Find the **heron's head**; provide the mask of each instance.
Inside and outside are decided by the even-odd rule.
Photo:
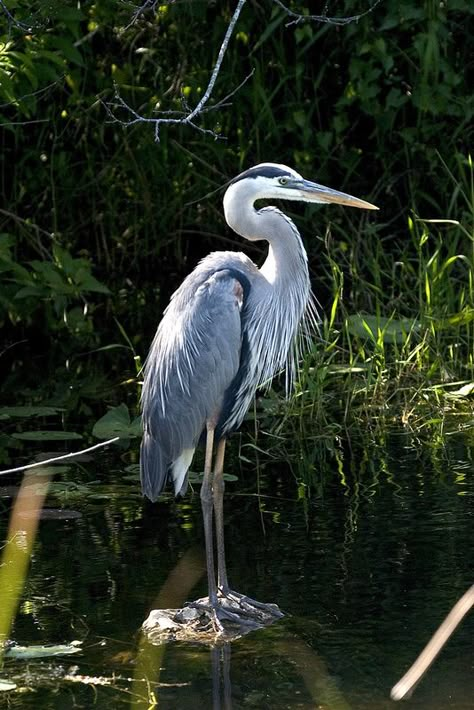
[[[304,179],[299,173],[284,165],[272,163],[262,163],[243,172],[233,179],[230,183],[224,199],[224,205],[229,192],[229,197],[237,191],[253,202],[260,199],[271,199],[300,201],[325,204],[332,203],[366,209],[375,210],[380,209],[370,203],[342,192],[331,189]]]

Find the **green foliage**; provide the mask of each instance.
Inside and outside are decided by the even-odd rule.
[[[32,260],[23,265],[14,258],[15,240],[14,235],[2,234],[0,238],[0,271],[2,275],[3,287],[0,302],[0,320],[9,319],[15,326],[23,321],[31,326],[34,318],[41,317],[46,319],[46,326],[53,334],[66,329],[72,334],[86,336],[91,332],[91,323],[88,317],[86,297],[91,293],[109,294],[109,290],[92,275],[90,262],[83,258],[73,259],[68,251],[57,245],[53,246],[51,259]],[[84,307],[80,308],[76,304],[82,301]]]
[[[109,439],[115,437],[119,437],[125,439],[134,438],[140,436],[142,431],[140,417],[135,417],[132,421],[128,408],[123,402],[122,404],[109,410],[107,413],[96,422],[93,428],[92,435],[100,439]]]
[[[295,216],[307,244],[314,286],[325,312],[324,341],[307,365],[307,379],[297,402],[322,418],[326,409],[351,411],[351,405],[375,391],[379,402],[404,381],[418,387],[472,378],[474,330],[473,176],[468,150],[472,141],[474,104],[468,75],[474,35],[467,30],[474,11],[468,0],[440,3],[382,2],[359,21],[341,27],[313,22],[287,26],[287,16],[276,4],[246,5],[228,49],[209,107],[224,97],[252,71],[253,75],[226,106],[202,114],[200,125],[228,138],[219,142],[188,127],[162,128],[160,145],[148,124],[125,127],[111,120],[103,105],[107,101],[119,119],[129,121],[131,114],[114,104],[114,91],[143,116],[195,106],[203,94],[235,4],[180,3],[164,6],[131,22],[131,7],[113,0],[79,5],[17,2],[12,5],[16,19],[32,28],[28,32],[6,22],[0,41],[0,111],[3,162],[0,177],[0,322],[5,332],[7,375],[3,389],[18,405],[16,393],[23,390],[25,404],[47,404],[91,415],[91,404],[122,401],[125,386],[133,410],[137,399],[136,376],[170,293],[201,256],[215,248],[241,248],[241,241],[224,228],[219,196],[204,198],[240,169],[266,159],[289,163],[309,177],[370,199],[382,208],[371,220],[357,211],[327,209]],[[55,389],[22,382],[32,354],[55,373]],[[103,435],[140,435],[128,412],[114,424],[107,419]],[[339,2],[331,14],[354,14],[353,3]],[[344,403],[334,393],[343,378],[350,395]],[[260,259],[258,247],[246,245],[252,258]],[[310,11],[296,2],[290,5],[298,12]],[[309,239],[313,233],[326,235],[324,239]]]
[[[356,314],[348,316],[346,324],[348,334],[370,341],[375,344],[380,343],[394,343],[401,344],[405,343],[411,332],[420,330],[421,325],[418,321],[410,319],[397,319],[367,315]]]
[[[43,430],[33,430],[31,431],[13,433],[11,436],[16,439],[31,441],[58,441],[77,440],[82,438],[82,436],[75,432]]]
[[[16,406],[14,407],[0,407],[0,420],[6,420],[12,418],[21,418],[54,416],[62,411],[58,407],[42,406]]]

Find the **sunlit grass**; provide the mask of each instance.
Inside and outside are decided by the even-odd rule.
[[[453,200],[458,206],[461,219],[408,217],[406,243],[398,239],[396,245],[381,242],[380,232],[365,224],[353,245],[349,246],[329,231],[326,235],[326,279],[332,298],[324,310],[320,338],[303,364],[298,390],[288,406],[282,405],[284,417],[278,428],[279,432],[295,433],[295,429],[308,431],[307,422],[317,423],[319,436],[326,430],[329,438],[337,431],[400,426],[416,432],[431,434],[433,429],[443,432],[449,419],[449,428],[467,428],[472,425],[474,414],[473,392],[474,387],[474,200],[472,189],[472,162],[469,157],[464,163],[463,179],[455,185]]]

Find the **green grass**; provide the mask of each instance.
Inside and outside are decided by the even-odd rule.
[[[331,432],[370,427],[377,430],[389,426],[401,426],[413,431],[431,433],[434,427],[441,431],[449,420],[449,428],[474,427],[474,274],[473,167],[470,157],[464,161],[463,181],[456,182],[452,200],[464,205],[460,219],[408,217],[406,241],[400,252],[395,249],[404,243],[398,238],[396,246],[385,248],[374,228],[361,230],[358,241],[349,248],[328,233],[325,240],[327,251],[326,281],[332,289],[332,298],[324,312],[320,340],[305,361],[298,390],[286,410],[286,417],[277,430],[289,432],[299,427],[298,421],[317,423],[320,431]]]
[[[358,22],[342,28],[308,23],[289,28],[281,9],[246,5],[212,96],[217,102],[253,70],[251,78],[221,111],[205,113],[203,125],[227,136],[222,142],[187,128],[163,130],[159,146],[148,126],[123,127],[108,121],[100,100],[112,99],[115,81],[124,99],[142,113],[181,108],[182,90],[192,106],[201,98],[233,7],[224,3],[210,21],[206,4],[184,2],[129,26],[130,11],[111,2],[71,12],[59,3],[48,31],[11,35],[6,26],[1,64],[12,80],[1,87],[4,161],[0,189],[5,209],[0,210],[0,323],[4,328],[4,404],[61,407],[70,431],[91,431],[93,421],[124,400],[135,415],[138,401],[137,373],[170,294],[204,254],[216,249],[243,249],[258,262],[264,246],[243,242],[225,227],[218,188],[241,169],[268,159],[292,165],[307,177],[371,200],[382,209],[371,216],[344,209],[300,210],[295,219],[307,246],[314,289],[322,304],[321,336],[305,362],[299,388],[289,405],[283,402],[278,383],[258,407],[261,426],[287,443],[293,433],[315,430],[330,443],[350,429],[398,424],[422,432],[440,431],[448,417],[465,425],[473,415],[469,385],[474,377],[474,224],[473,166],[466,150],[472,140],[472,93],[467,74],[473,39],[467,30],[472,12],[470,3],[416,5],[389,0]],[[31,6],[20,0],[18,16],[29,16]],[[89,22],[98,41],[90,41]],[[10,431],[23,429],[16,420]]]

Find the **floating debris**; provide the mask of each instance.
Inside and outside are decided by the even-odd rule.
[[[211,645],[237,640],[250,632],[260,628],[265,628],[284,616],[276,604],[267,604],[256,607],[252,605],[252,600],[232,594],[220,600],[220,605],[218,611],[211,608],[208,597],[202,598],[179,609],[153,609],[141,627],[151,643],[159,644],[171,641],[189,641]]]
[[[67,644],[36,645],[26,646],[12,645],[5,649],[5,657],[10,659],[23,660],[27,660],[62,655],[68,655],[77,653],[81,651],[82,642],[77,640]]]

